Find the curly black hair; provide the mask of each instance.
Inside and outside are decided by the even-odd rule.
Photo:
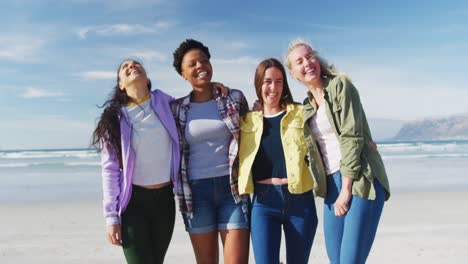
[[[194,49],[198,49],[202,51],[206,55],[209,60],[211,57],[208,47],[207,47],[202,43],[196,40],[192,39],[187,39],[181,43],[178,48],[174,51],[173,56],[173,65],[177,72],[178,72],[180,76],[182,72],[182,70],[181,66],[184,55],[189,51]]]

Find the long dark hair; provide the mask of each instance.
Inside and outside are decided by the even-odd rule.
[[[117,82],[109,96],[109,99],[102,105],[98,108],[104,108],[104,110],[93,133],[91,145],[99,151],[102,151],[102,144],[105,143],[110,144],[122,165],[121,137],[120,124],[121,112],[121,108],[127,104],[133,101],[126,93],[125,90],[121,90],[119,86],[120,81],[119,72],[122,64],[129,60],[124,60],[119,66],[117,73]],[[148,78],[148,89],[151,90],[151,82]],[[141,63],[135,60],[130,60],[133,62],[141,65]]]
[[[254,81],[256,92],[259,101],[263,106],[262,87],[266,70],[269,68],[273,67],[281,71],[283,78],[283,88],[281,96],[279,103],[284,110],[288,104],[293,104],[294,102],[288,83],[285,70],[282,64],[277,59],[273,58],[268,58],[259,63],[258,67],[257,65]]]

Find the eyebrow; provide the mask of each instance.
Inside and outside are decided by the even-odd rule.
[[[270,77],[266,77],[265,76],[264,81],[267,80],[273,80],[278,81],[279,80],[283,80],[282,76],[281,78],[274,79]]]

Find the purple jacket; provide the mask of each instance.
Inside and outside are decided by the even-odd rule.
[[[126,111],[122,110],[122,115],[120,119],[123,170],[121,170],[119,164],[119,160],[109,142],[102,143],[101,159],[103,187],[103,205],[104,215],[107,225],[120,224],[120,216],[125,211],[130,199],[132,188],[132,181],[135,158],[135,152],[131,145],[132,128],[127,116]],[[171,178],[174,185],[177,184],[176,178],[178,174],[180,157],[179,142],[178,133],[169,104],[174,98],[159,90],[154,90],[152,93],[152,106],[161,122],[168,132],[171,138],[172,144],[172,153]],[[177,185],[173,188],[177,191]],[[154,172],[157,173],[157,167]]]

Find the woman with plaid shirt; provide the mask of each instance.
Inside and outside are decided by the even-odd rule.
[[[174,53],[174,60],[173,64],[177,72],[191,84],[192,90],[187,96],[175,100],[171,106],[179,133],[181,156],[179,173],[175,184],[180,208],[187,232],[189,232],[197,263],[218,263],[219,256],[218,249],[218,232],[223,244],[224,263],[247,263],[249,252],[249,196],[241,196],[238,192],[238,167],[239,117],[248,111],[248,104],[241,91],[233,89],[225,96],[221,96],[213,87],[211,82],[212,72],[209,49],[201,43],[192,39],[187,39],[181,43]]]

